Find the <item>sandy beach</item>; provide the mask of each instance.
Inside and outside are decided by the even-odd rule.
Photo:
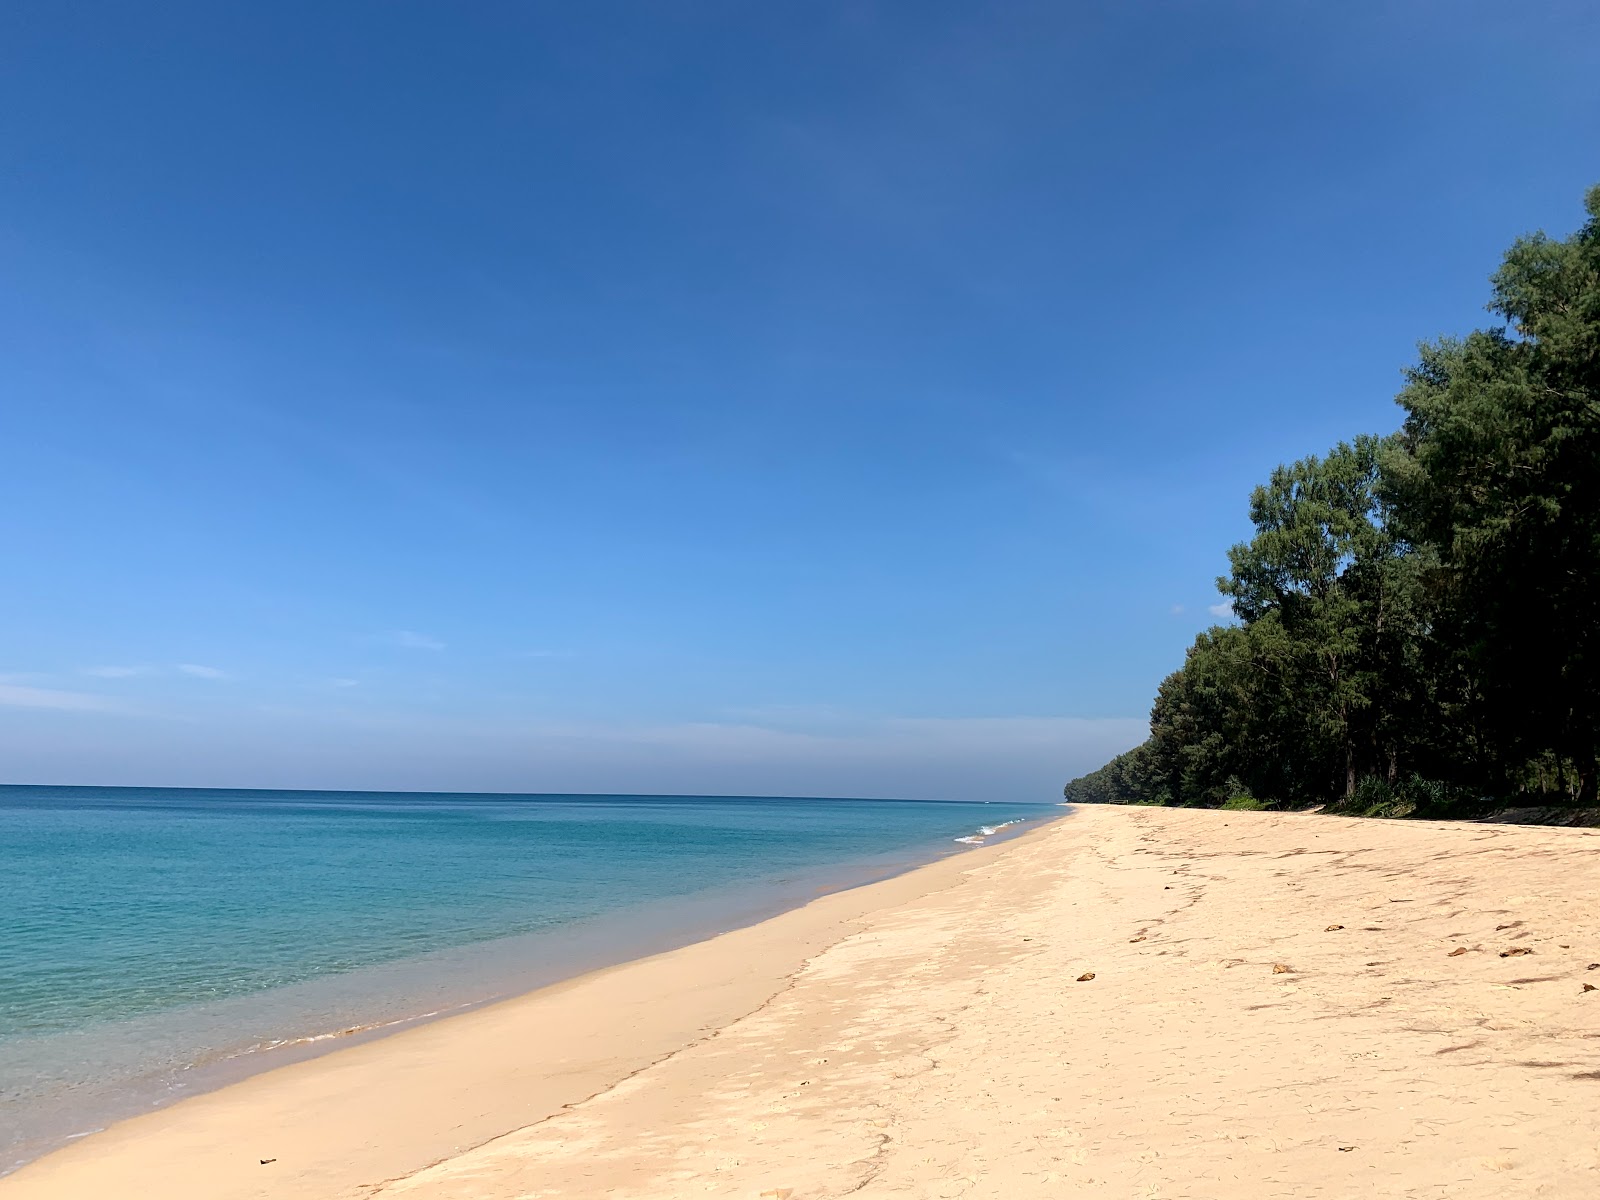
[[[242,1198],[766,1197],[789,1200],[829,1197],[1586,1197],[1600,1194],[1600,965],[1600,831],[1156,809],[1091,808],[1027,835],[808,905],[747,929],[269,1073],[116,1126],[0,1179],[0,1200],[95,1197]]]

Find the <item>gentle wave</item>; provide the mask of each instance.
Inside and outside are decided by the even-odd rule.
[[[424,1012],[402,1018],[356,1025],[333,1031],[265,1041],[220,1056],[212,1061],[230,1061],[247,1055],[289,1047],[304,1046],[337,1039],[372,1033],[379,1030],[415,1024],[464,1010],[473,1006],[468,1003],[451,1007]],[[193,1066],[209,1065],[201,1058]]]
[[[981,826],[974,834],[953,838],[954,842],[966,845],[983,845],[988,838],[992,837],[1006,829],[1024,822],[1027,818],[1019,818],[992,825]]]

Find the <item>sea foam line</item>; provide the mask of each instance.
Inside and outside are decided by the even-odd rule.
[[[993,825],[980,826],[976,833],[970,835],[953,838],[955,842],[967,845],[983,845],[987,838],[995,835],[1005,829],[1023,823],[1027,818],[1018,818]]]

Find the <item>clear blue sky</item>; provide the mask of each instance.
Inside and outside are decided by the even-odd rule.
[[[1486,276],[1518,232],[1575,227],[1584,186],[1600,180],[1600,8],[1574,3],[454,3],[107,3],[13,0],[0,15],[0,555],[0,775],[17,782],[799,793],[1037,799],[1140,738],[1154,687],[1208,622],[1226,547],[1246,534],[1246,494],[1275,464],[1399,422],[1391,399],[1418,340],[1485,322]]]

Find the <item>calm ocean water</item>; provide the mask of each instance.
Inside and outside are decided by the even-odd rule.
[[[961,848],[1006,822],[1059,816],[1058,806],[800,799],[234,791],[0,786],[0,1171],[111,1120],[327,1046],[329,1041],[458,1009],[758,919],[832,888],[865,882]]]

